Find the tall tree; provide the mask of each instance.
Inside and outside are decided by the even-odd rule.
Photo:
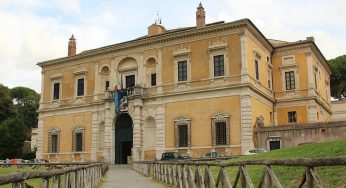
[[[333,72],[330,79],[331,83],[331,93],[332,97],[336,98],[339,100],[341,100],[346,99],[346,55],[342,55],[328,61],[331,67]]]
[[[13,158],[20,158],[22,153],[22,149],[24,142],[26,138],[26,129],[21,121],[13,117],[5,120],[0,123],[0,159]]]
[[[15,106],[17,110],[17,116],[23,123],[27,128],[30,132],[32,127],[33,128],[37,127],[38,119],[38,115],[37,111],[39,107],[39,105],[40,95],[33,90],[29,88],[23,87],[16,87],[11,89],[11,95],[15,103]]]
[[[14,107],[12,99],[10,93],[10,89],[5,86],[1,84],[0,85],[0,123],[10,117],[12,117],[16,115],[15,107]]]

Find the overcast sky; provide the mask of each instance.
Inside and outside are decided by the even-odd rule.
[[[12,88],[18,86],[30,87],[40,93],[41,77],[40,68],[35,63],[66,56],[68,39],[73,33],[77,41],[77,53],[87,50],[134,39],[141,36],[146,35],[148,26],[154,22],[158,10],[164,26],[168,29],[195,25],[195,12],[200,0],[174,0],[170,1],[154,0],[138,1],[130,0],[5,0],[0,0],[0,83]],[[308,36],[314,36],[318,46],[326,58],[330,59],[340,55],[346,54],[346,0],[267,0],[205,0],[201,1],[207,13],[206,23],[224,20],[228,22],[244,18],[249,18],[267,38],[289,41],[303,40]]]

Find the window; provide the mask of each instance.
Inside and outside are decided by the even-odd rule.
[[[226,122],[217,122],[215,123],[216,139],[216,145],[225,145],[227,144],[226,140],[227,142],[226,131]]]
[[[188,145],[188,135],[187,126],[186,124],[184,125],[178,125],[178,129],[179,141],[179,147],[187,147]]]
[[[135,75],[127,75],[129,76],[125,76],[125,84],[126,88],[129,88],[135,86]]]
[[[175,126],[174,130],[175,132],[175,146],[178,147],[190,147],[190,135],[191,119],[187,117],[183,116],[180,116],[174,120]]]
[[[218,56],[214,56],[214,77],[223,76],[224,76],[224,55],[216,55]]]
[[[315,88],[317,91],[318,87],[317,74],[317,70],[315,70],[314,75]]]
[[[295,88],[295,78],[294,71],[288,71],[290,72],[285,72],[285,78],[286,86],[286,90],[294,90]]]
[[[84,94],[84,78],[79,78],[77,81],[77,96],[83,96]]]
[[[106,91],[109,90],[109,81],[106,81],[105,84],[105,89]]]
[[[151,86],[156,86],[156,73],[152,74],[151,75]]]
[[[258,60],[255,60],[255,67],[256,75],[256,79],[259,80],[259,64]]]
[[[178,64],[178,82],[187,81],[187,61],[179,61]]]
[[[293,123],[297,122],[297,116],[296,111],[291,111],[293,112],[288,112],[288,123]]]
[[[60,83],[54,83],[53,88],[53,100],[59,100],[60,96]]]
[[[52,129],[49,131],[48,140],[48,153],[58,153],[59,151],[59,136],[60,130],[56,129]]]
[[[230,133],[229,126],[229,116],[226,114],[222,113],[218,113],[211,117],[212,125],[212,145],[228,145],[229,143],[229,131]]]
[[[72,137],[73,141],[72,139],[72,143],[73,149],[72,147],[73,152],[80,152],[84,151],[84,129],[79,127],[77,127],[73,129],[72,133],[73,133]]]
[[[280,140],[271,140],[273,141],[269,141],[269,145],[271,151],[272,150],[280,149],[280,144],[281,146]]]
[[[57,153],[58,151],[58,135],[51,135],[51,143],[52,141],[51,148],[51,153]]]

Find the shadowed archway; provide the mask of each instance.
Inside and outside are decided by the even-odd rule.
[[[131,156],[131,151],[133,143],[133,131],[132,124],[133,126],[132,118],[126,113],[119,115],[116,120],[115,127],[115,163],[118,164],[127,164],[128,162],[128,156]]]

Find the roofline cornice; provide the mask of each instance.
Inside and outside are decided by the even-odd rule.
[[[275,47],[275,48],[274,52],[277,53],[291,51],[298,49],[309,48],[312,50],[323,66],[327,71],[330,74],[332,74],[332,70],[329,64],[317,46],[314,41],[308,40],[304,40],[306,41],[301,41],[294,43],[290,43],[282,45]]]
[[[103,47],[91,50],[72,56],[65,57],[57,59],[50,60],[37,63],[41,68],[57,64],[73,62],[92,57],[96,56],[100,56],[132,49],[168,42],[181,39],[199,36],[208,34],[216,32],[221,32],[234,29],[245,27],[250,31],[272,52],[273,48],[271,44],[249,19],[242,19],[237,21],[227,23],[201,29],[183,30],[181,31],[154,36],[141,39],[137,39],[125,42]]]

